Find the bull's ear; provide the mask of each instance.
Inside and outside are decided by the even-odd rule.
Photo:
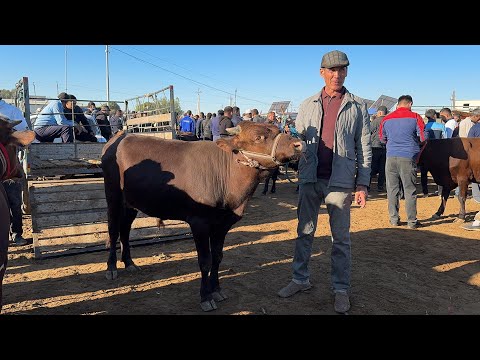
[[[13,141],[19,144],[24,146],[28,145],[34,141],[35,139],[35,132],[30,130],[25,130],[23,131],[16,131],[11,134],[11,136],[13,139]]]
[[[230,153],[234,150],[233,149],[231,142],[226,139],[221,138],[217,140],[216,141],[216,145],[224,151],[228,153]]]
[[[241,131],[241,127],[237,125],[238,126],[236,126],[232,128],[226,128],[226,131],[231,135],[236,135],[240,133]]]

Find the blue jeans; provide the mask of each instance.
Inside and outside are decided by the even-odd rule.
[[[417,169],[415,161],[411,159],[399,157],[387,157],[386,164],[386,179],[388,206],[390,222],[393,224],[398,222],[400,220],[399,213],[399,204],[400,182],[403,186],[406,207],[407,221],[410,226],[417,222],[417,196],[416,189]]]
[[[332,235],[331,268],[331,278],[333,291],[348,291],[350,287],[351,267],[350,211],[352,200],[352,189],[328,187],[328,180],[319,179],[316,183],[299,184],[299,199],[297,212],[298,220],[297,235],[293,265],[293,279],[300,284],[308,281],[310,276],[308,265],[312,251],[312,245],[317,224],[319,209],[322,202],[326,204],[329,217],[329,222]]]

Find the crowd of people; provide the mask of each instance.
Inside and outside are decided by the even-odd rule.
[[[37,116],[33,124],[33,128],[37,142],[54,142],[58,137],[63,143],[67,143],[75,141],[104,142],[108,141],[112,135],[123,128],[124,124],[123,110],[117,109],[114,115],[110,115],[110,109],[108,105],[103,105],[98,109],[94,102],[89,102],[87,107],[84,111],[77,103],[77,99],[74,95],[63,92],[58,95],[58,99],[50,100]]]
[[[421,225],[416,218],[416,201],[418,197],[428,197],[430,194],[428,186],[428,170],[420,166],[420,181],[422,189],[422,194],[416,195],[417,169],[418,165],[413,162],[419,153],[421,146],[426,139],[446,139],[454,137],[480,137],[480,108],[474,109],[469,117],[463,119],[459,113],[445,107],[438,111],[434,109],[426,109],[424,117],[410,110],[414,102],[410,95],[398,98],[397,109],[387,116],[388,110],[384,105],[379,107],[371,122],[372,161],[371,168],[371,181],[377,174],[377,191],[383,193],[386,189],[389,203],[389,213],[391,225],[398,226],[400,220],[398,214],[400,198],[405,200],[408,227],[415,228]],[[471,183],[472,198],[480,204],[480,185],[476,183]],[[471,230],[480,230],[480,223],[476,221],[467,228]],[[442,195],[442,186],[439,185],[433,195]],[[455,190],[455,196],[460,195],[458,186]]]
[[[241,121],[252,121],[258,123],[270,124],[276,126],[283,132],[290,133],[293,137],[298,135],[295,129],[295,124],[293,119],[289,115],[285,114],[278,115],[273,111],[268,112],[265,118],[260,115],[258,109],[246,109],[242,114],[238,106],[228,106],[213,113],[209,112],[205,115],[204,111],[199,114],[193,115],[191,110],[187,110],[183,115],[177,118],[178,128],[178,138],[187,141],[195,141],[200,140],[215,141],[222,137],[228,137],[229,135],[226,129],[237,125]]]

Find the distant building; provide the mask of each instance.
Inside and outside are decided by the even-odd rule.
[[[457,110],[462,111],[469,112],[475,108],[480,107],[480,100],[455,100],[453,105],[453,109],[451,110]]]

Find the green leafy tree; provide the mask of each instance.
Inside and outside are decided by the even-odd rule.
[[[146,103],[139,104],[135,107],[135,111],[140,112],[145,111],[149,111],[157,109],[157,107],[155,103],[151,102],[144,102]]]
[[[0,91],[0,97],[2,97],[4,99],[11,99],[15,98],[15,89],[12,90],[2,89]]]
[[[162,98],[153,102],[146,102],[142,104],[138,104],[135,108],[135,111],[138,112],[156,110],[158,110],[160,114],[165,114],[170,112],[170,103],[168,99],[166,98]],[[182,111],[178,97],[174,99],[174,105],[175,111],[177,114],[182,112]]]

